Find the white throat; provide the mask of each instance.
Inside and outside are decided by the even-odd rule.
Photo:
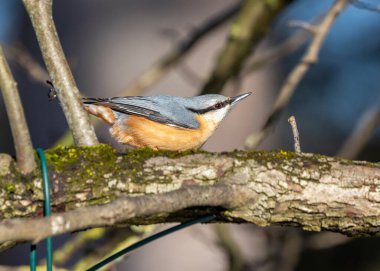
[[[227,114],[229,111],[230,107],[229,105],[225,107],[217,110],[210,111],[206,113],[202,114],[202,116],[204,119],[209,125],[214,127],[214,129],[217,128],[217,127]]]

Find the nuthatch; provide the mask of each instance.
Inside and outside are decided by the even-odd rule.
[[[226,97],[222,95],[215,94],[211,94],[193,97],[180,97],[163,95],[155,96],[134,96],[107,98],[82,98],[86,111],[102,119],[112,126],[110,130],[111,135],[120,143],[130,145],[137,148],[144,147],[148,147],[157,150],[174,150],[181,151],[200,148],[213,133],[223,119],[234,105],[251,94],[251,92],[233,97]]]

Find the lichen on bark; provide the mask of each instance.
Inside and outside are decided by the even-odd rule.
[[[380,170],[377,164],[359,161],[352,161],[315,154],[299,154],[287,151],[265,152],[252,152],[240,151],[217,153],[198,151],[181,152],[155,151],[146,149],[127,151],[120,154],[107,144],[93,147],[60,147],[46,151],[52,189],[51,193],[53,213],[58,213],[82,207],[99,205],[112,202],[121,197],[143,197],[158,196],[163,199],[180,191],[191,191],[195,188],[199,193],[190,192],[197,198],[188,198],[189,202],[181,202],[179,210],[172,206],[165,212],[151,213],[147,216],[128,217],[123,223],[145,224],[172,221],[183,221],[197,214],[215,212],[219,221],[250,222],[261,226],[276,225],[296,225],[307,230],[332,230],[352,235],[363,234],[377,234],[380,226]],[[6,159],[3,163],[0,155],[0,194],[0,218],[35,217],[40,215],[42,208],[42,192],[40,172],[36,171],[31,175],[23,176],[11,165],[15,162]],[[215,190],[226,198],[215,200],[210,195]]]

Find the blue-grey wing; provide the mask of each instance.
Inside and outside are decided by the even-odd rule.
[[[199,124],[192,113],[188,111],[181,101],[184,98],[172,96],[129,96],[129,97],[99,98],[83,98],[82,100],[84,104],[92,104],[106,106],[117,112],[124,113],[124,114],[141,116],[157,122],[177,127],[195,129],[199,127]]]

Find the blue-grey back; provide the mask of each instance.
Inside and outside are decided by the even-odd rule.
[[[225,96],[214,94],[208,94],[210,95],[205,95],[193,97],[182,97],[165,95],[151,96],[132,96],[111,98],[110,101],[128,107],[135,107],[148,109],[148,110],[145,116],[153,120],[166,123],[170,125],[195,129],[199,127],[199,124],[195,118],[195,114],[188,109],[201,109],[206,108],[218,102],[225,100]],[[148,112],[150,110],[159,114]]]

